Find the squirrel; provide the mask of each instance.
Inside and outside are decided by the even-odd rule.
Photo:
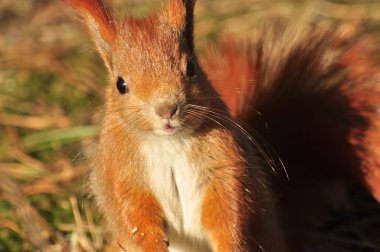
[[[283,235],[277,219],[276,209],[264,166],[256,157],[257,150],[247,141],[245,133],[234,122],[226,106],[208,80],[200,65],[194,52],[193,31],[193,20],[194,0],[169,0],[163,11],[140,20],[131,17],[119,22],[112,13],[106,9],[100,0],[67,0],[83,18],[97,49],[105,62],[111,82],[106,91],[105,113],[100,133],[96,164],[91,176],[91,184],[97,203],[107,222],[113,239],[109,251],[218,251],[222,252],[239,251],[285,251]]]
[[[376,145],[380,139],[378,109],[380,102],[379,73],[373,53],[374,42],[364,36],[357,40],[341,37],[334,29],[304,30],[281,25],[263,29],[248,43],[243,46],[230,41],[220,48],[220,53],[209,54],[201,61],[194,52],[194,12],[195,0],[169,0],[162,10],[142,19],[131,18],[118,19],[113,11],[105,7],[101,0],[64,0],[82,17],[94,44],[108,70],[110,82],[105,94],[105,111],[99,138],[99,146],[91,176],[91,184],[96,202],[103,214],[110,231],[109,251],[277,251],[288,251],[284,228],[287,220],[282,224],[282,205],[286,205],[285,191],[294,191],[288,183],[277,183],[273,177],[274,158],[269,154],[272,147],[285,164],[288,175],[298,191],[303,181],[318,183],[320,173],[322,179],[349,177],[364,183],[376,199],[380,202],[380,154]],[[260,135],[266,139],[264,149],[257,139]],[[261,114],[268,125],[263,127]]]

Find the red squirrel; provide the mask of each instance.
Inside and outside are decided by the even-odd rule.
[[[226,106],[208,80],[194,52],[193,31],[193,20],[194,0],[169,0],[166,7],[160,12],[143,19],[128,18],[119,21],[106,9],[100,0],[67,0],[82,15],[92,38],[109,71],[110,84],[106,91],[105,115],[101,129],[96,164],[92,172],[91,182],[96,201],[108,224],[112,237],[109,251],[217,251],[221,252],[240,251],[285,251],[283,235],[279,226],[272,193],[262,161],[256,158],[256,150],[246,138],[245,132],[234,123]]]
[[[105,111],[99,138],[99,147],[91,177],[91,183],[96,201],[111,231],[108,251],[273,251],[278,252],[287,251],[283,229],[280,223],[276,195],[272,189],[272,159],[258,143],[238,121],[257,129],[284,161],[291,180],[303,182],[304,175],[313,178],[313,172],[323,170],[330,176],[331,168],[339,167],[344,172],[362,180],[379,201],[380,197],[379,157],[376,142],[379,137],[377,111],[379,72],[372,65],[366,43],[341,39],[331,30],[299,32],[290,28],[265,29],[244,48],[230,43],[223,50],[222,56],[212,55],[200,62],[194,51],[194,0],[170,0],[161,11],[141,19],[132,18],[120,19],[99,0],[64,0],[81,15],[92,39],[108,70],[110,82],[105,95]],[[269,126],[260,128],[257,110],[265,117]],[[363,56],[356,52],[367,52]]]

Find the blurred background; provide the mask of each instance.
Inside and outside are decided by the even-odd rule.
[[[103,91],[106,84],[106,71],[76,17],[59,1],[43,0],[16,1],[12,0],[0,0],[0,251],[101,251],[103,244],[103,231],[100,218],[89,193],[87,176],[96,147],[97,125],[101,108]],[[288,0],[199,0],[196,9],[196,46],[200,55],[210,44],[214,44],[221,35],[232,34],[236,37],[245,37],[253,27],[271,18],[280,16],[305,22],[327,23],[338,20],[353,25],[360,23],[378,38],[380,33],[380,0],[320,0],[316,1]],[[352,214],[332,213],[315,233],[315,244],[309,251],[380,251],[380,208],[365,191],[358,189],[351,192],[354,208]],[[156,0],[108,0],[115,3],[120,14],[142,16],[160,7],[163,2]]]

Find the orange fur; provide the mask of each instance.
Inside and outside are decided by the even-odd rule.
[[[313,171],[321,176],[346,177],[363,181],[369,188],[379,203],[380,179],[380,154],[376,143],[380,136],[378,128],[379,122],[378,107],[380,103],[380,70],[373,55],[377,48],[373,40],[367,35],[359,35],[344,39],[340,38],[339,31],[331,30],[315,32],[305,30],[301,36],[294,41],[297,31],[279,26],[256,34],[256,39],[242,46],[229,41],[223,46],[221,54],[209,54],[204,60],[204,65],[210,79],[227,104],[233,116],[241,121],[248,122],[264,136],[268,136],[271,143],[288,165],[291,179],[302,174],[308,178]],[[315,160],[310,164],[313,168],[301,167],[309,160]],[[329,149],[337,153],[332,157],[327,157]],[[263,119],[269,128],[263,129]],[[288,38],[290,42],[287,44],[281,43]],[[286,144],[292,142],[293,147]],[[317,161],[313,156],[319,157]]]
[[[287,232],[294,251],[300,250],[309,229],[314,225],[322,211],[321,206],[338,204],[331,198],[334,193],[330,188],[343,180],[362,182],[380,203],[380,154],[378,145],[379,139],[380,70],[375,55],[376,49],[375,42],[368,35],[358,33],[347,38],[340,36],[339,29],[319,30],[309,30],[306,26],[302,29],[286,25],[276,25],[258,31],[254,39],[242,45],[229,40],[218,51],[214,50],[202,61],[207,73],[214,86],[223,98],[235,118],[249,124],[256,130],[253,134],[264,146],[270,145],[284,162],[289,178],[288,182],[283,175],[276,187]],[[268,142],[260,141],[264,137]]]
[[[109,247],[109,251],[167,251],[172,248],[181,251],[277,251],[286,251],[280,227],[277,220],[273,197],[265,172],[266,166],[256,159],[255,149],[232,119],[225,105],[210,84],[200,66],[193,49],[193,13],[195,0],[170,0],[165,8],[160,12],[139,20],[129,17],[124,20],[118,20],[97,0],[76,1],[68,0],[84,19],[94,42],[108,67],[111,84],[107,87],[105,110],[95,167],[92,172],[91,183],[96,200],[108,224],[112,239]],[[122,94],[115,86],[121,79],[128,88],[128,92]],[[163,118],[161,111],[172,111],[168,117]]]
[[[99,28],[101,33],[104,38],[111,42],[115,41],[116,33],[116,29],[115,22],[110,14],[106,10],[101,0],[63,0],[71,6],[85,18],[89,17],[94,18],[97,23],[99,24]]]

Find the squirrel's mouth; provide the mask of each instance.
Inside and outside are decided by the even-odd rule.
[[[168,123],[155,130],[155,133],[159,135],[172,135],[176,134],[179,130],[180,129],[180,125],[176,125],[176,126],[169,123]]]
[[[178,126],[173,126],[169,124],[168,124],[166,125],[165,125],[163,129],[165,131],[163,132],[169,133],[173,133],[177,130]]]

